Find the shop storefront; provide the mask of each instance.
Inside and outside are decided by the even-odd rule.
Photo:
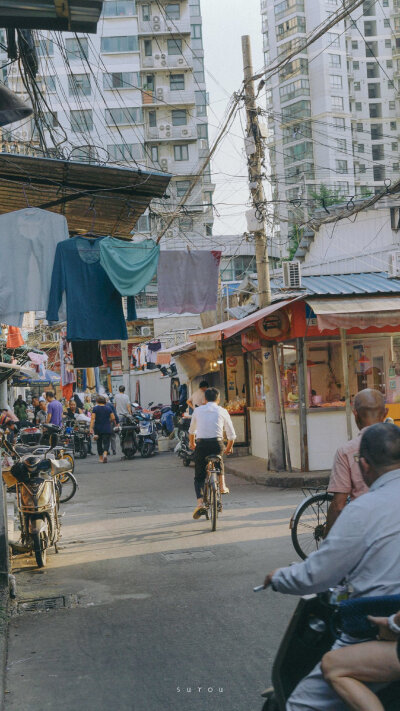
[[[268,348],[263,357],[268,357],[275,353],[281,398],[282,427],[293,469],[314,471],[330,469],[336,449],[357,432],[351,407],[354,395],[366,387],[380,390],[385,397],[390,416],[400,425],[400,300],[398,296],[375,295],[371,296],[317,298],[304,296],[295,300],[278,302],[239,321],[219,325],[225,367],[226,399],[228,408],[242,407],[246,431],[252,454],[266,459],[268,455],[265,422],[265,395],[263,386],[261,346]],[[205,331],[198,335],[204,339]]]

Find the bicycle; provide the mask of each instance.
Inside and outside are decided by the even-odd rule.
[[[327,519],[327,514],[329,506],[333,498],[333,494],[328,492],[326,488],[309,488],[303,489],[303,493],[308,495],[306,499],[300,503],[290,521],[291,536],[293,545],[297,553],[303,560],[307,558],[310,553],[318,549],[324,538]]]
[[[221,473],[222,459],[221,455],[211,455],[206,458],[206,478],[204,488],[203,504],[206,511],[206,519],[211,521],[211,530],[216,532],[218,516],[222,511],[223,507],[221,497],[219,481],[219,474]]]

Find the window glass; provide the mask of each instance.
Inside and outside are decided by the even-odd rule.
[[[177,197],[182,197],[186,194],[190,187],[190,183],[189,179],[184,181],[176,181],[175,186],[176,184],[176,191]]]
[[[170,90],[173,91],[181,91],[185,89],[185,78],[184,74],[171,74],[170,77]]]
[[[204,123],[199,123],[201,124],[197,124],[197,135],[199,139],[208,139],[208,124]]]
[[[152,110],[153,111],[149,111],[148,115],[149,127],[157,127],[157,120],[156,111]]]
[[[53,56],[54,54],[54,49],[53,42],[50,40],[45,39],[41,39],[36,42],[35,43],[38,55],[44,57],[49,56]]]
[[[178,3],[168,3],[165,7],[165,14],[168,19],[175,20],[179,20],[180,18],[180,4]]]
[[[65,45],[66,49],[67,57],[70,61],[77,60],[87,60],[89,56],[88,43],[88,38],[79,38],[69,38],[65,39]]]
[[[151,158],[153,162],[153,163],[157,163],[159,159],[159,157],[158,146],[152,146],[151,149]]]
[[[106,123],[110,125],[127,125],[141,123],[143,122],[142,108],[138,107],[124,107],[120,108],[106,109],[105,114]]]
[[[189,160],[189,152],[188,145],[174,145],[174,157],[175,161],[185,161]]]
[[[144,55],[147,56],[152,56],[152,40],[147,39],[145,40],[144,41]]]
[[[134,0],[106,0],[103,4],[103,13],[105,17],[116,16],[114,17],[123,16],[131,16],[136,15],[136,9]]]
[[[138,81],[138,74],[131,72],[120,72],[116,73],[111,73],[103,74],[103,89],[121,89],[136,88],[140,85]]]
[[[132,161],[139,160],[143,158],[143,145],[138,143],[139,144],[113,144],[107,146],[107,150],[111,160],[118,161],[127,162]]]
[[[74,132],[82,132],[91,131],[93,128],[93,118],[92,109],[86,110],[72,110],[70,113],[70,118],[71,130]]]
[[[123,36],[105,37],[101,37],[101,51],[107,53],[127,52],[138,51],[138,38],[134,35],[129,36]]]
[[[142,17],[143,21],[149,21],[151,17],[151,11],[150,4],[143,4],[142,7]]]
[[[187,125],[187,114],[186,110],[182,109],[184,110],[172,110],[172,125],[174,126],[178,126]]]
[[[56,91],[56,77],[54,76],[44,76],[43,79],[45,86],[47,92],[51,93],[55,93]]]
[[[202,25],[200,24],[192,24],[191,27],[191,38],[194,39],[202,39]]]
[[[167,39],[167,49],[168,55],[178,55],[182,54],[182,40],[177,38]]]
[[[91,94],[91,89],[90,76],[87,74],[73,74],[72,76],[68,76],[69,95],[75,95],[77,94],[87,96]]]

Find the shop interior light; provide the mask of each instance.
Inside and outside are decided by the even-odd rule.
[[[223,364],[223,359],[221,358],[222,359],[217,359],[217,364],[219,365]]]

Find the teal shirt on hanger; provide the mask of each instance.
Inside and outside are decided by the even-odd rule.
[[[144,289],[146,285],[150,283],[157,270],[160,248],[152,239],[145,240],[139,243],[133,243],[106,236],[100,243],[100,262],[118,292],[124,296],[134,296]]]

